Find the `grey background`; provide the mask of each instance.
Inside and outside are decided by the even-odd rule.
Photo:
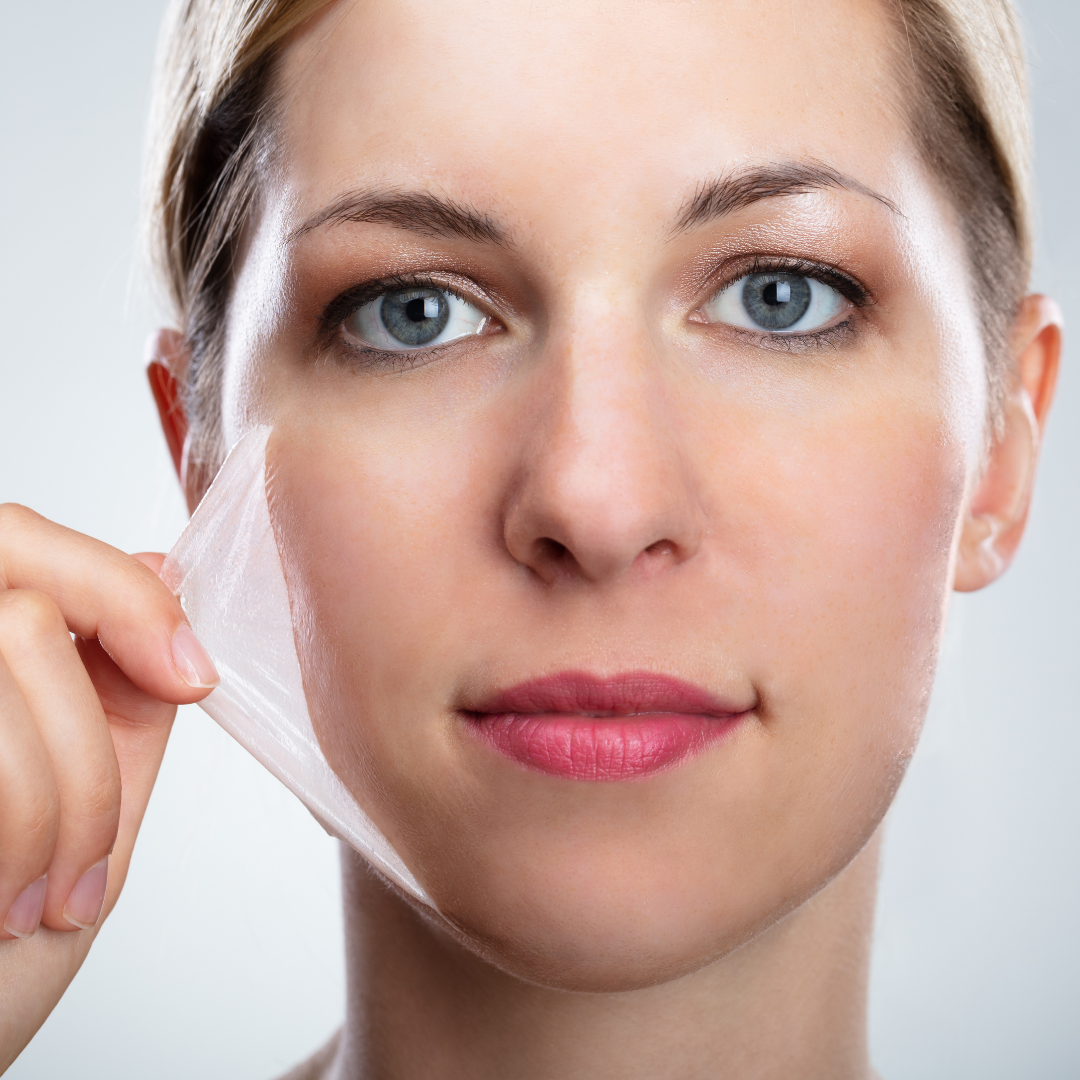
[[[1080,438],[1080,386],[1067,354],[1028,535],[1016,564],[998,585],[955,603],[928,730],[889,821],[872,986],[872,1043],[884,1080],[1068,1079],[1080,1076],[1079,970],[1080,671],[1077,467]],[[142,341],[155,323],[155,305],[140,283],[135,262],[139,166],[160,0],[112,0],[106,5],[64,2],[5,5],[0,70],[0,357],[3,370],[0,434],[0,499],[16,501],[127,550],[168,550],[186,520],[142,373]],[[335,848],[295,800],[196,709],[182,710],[138,846],[126,892],[69,993],[8,1075],[18,1079],[87,1076],[267,1080],[325,1040],[341,1019],[344,988]],[[1026,0],[1022,5],[1032,60],[1041,218],[1036,287],[1057,296],[1072,327],[1080,328],[1074,269],[1080,242],[1077,202],[1080,5],[1073,0]]]

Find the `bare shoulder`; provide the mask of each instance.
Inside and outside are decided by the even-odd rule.
[[[301,1063],[279,1078],[279,1080],[328,1080],[330,1068],[334,1062],[341,1034],[340,1030],[334,1034],[330,1040],[311,1057]]]

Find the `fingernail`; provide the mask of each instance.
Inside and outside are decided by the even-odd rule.
[[[220,682],[220,677],[213,663],[191,629],[183,623],[172,636],[172,651],[176,667],[181,676],[188,685],[194,688],[207,688],[216,687]]]
[[[82,929],[89,929],[95,926],[100,916],[104,901],[108,877],[108,857],[106,856],[82,875],[74,886],[65,905],[63,913],[65,920]]]
[[[33,935],[40,923],[46,896],[47,877],[43,876],[22,891],[9,910],[4,922],[4,929],[15,937],[24,938]]]

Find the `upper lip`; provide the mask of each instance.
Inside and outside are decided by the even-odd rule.
[[[475,714],[543,714],[558,713],[597,716],[630,716],[638,714],[670,713],[726,717],[739,715],[754,707],[752,703],[746,704],[718,697],[691,683],[671,676],[647,671],[634,671],[601,678],[582,671],[566,671],[523,682],[496,692],[465,710]]]

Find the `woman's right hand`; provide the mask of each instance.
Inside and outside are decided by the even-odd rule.
[[[48,1016],[77,971],[123,886],[136,838],[178,705],[202,700],[217,681],[217,673],[188,625],[180,604],[157,577],[163,555],[132,556],[45,519],[22,506],[0,505],[0,1050],[0,1073],[10,1065]]]

